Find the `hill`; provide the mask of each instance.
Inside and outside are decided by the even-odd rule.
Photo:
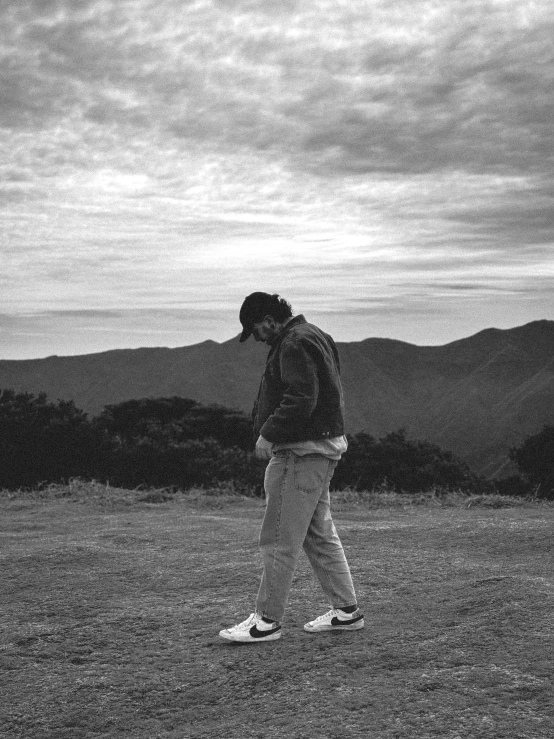
[[[429,440],[465,459],[475,471],[492,476],[508,472],[507,450],[554,421],[554,321],[543,320],[508,330],[486,329],[473,336],[441,346],[418,346],[394,340],[372,338],[357,342],[339,343],[347,407],[348,429],[352,434],[364,429],[377,438],[401,427],[412,437]],[[150,348],[111,351],[88,355],[0,361],[0,387],[33,392],[45,391],[50,399],[70,399],[93,416],[106,405],[134,398],[180,395],[205,403],[217,403],[250,412],[268,349],[252,341],[240,345],[236,337],[221,344],[210,341],[174,349]]]

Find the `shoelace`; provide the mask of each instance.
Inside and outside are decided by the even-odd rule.
[[[315,619],[316,622],[322,621],[326,619],[335,615],[339,616],[338,615],[338,611],[335,609],[333,609],[328,612]]]
[[[253,624],[256,620],[256,613],[252,613],[246,620],[238,624],[233,627],[231,627],[232,630],[236,630],[244,628]]]
[[[353,614],[347,614],[339,609],[331,609],[330,611],[317,618],[316,622],[322,621],[328,618],[331,618],[335,616],[341,620],[349,620],[349,618],[352,618]]]

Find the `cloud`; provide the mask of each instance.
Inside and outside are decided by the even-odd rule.
[[[405,314],[412,310],[439,311],[437,294],[454,308],[495,295],[529,295],[543,315],[552,306],[545,298],[553,279],[548,264],[552,240],[552,46],[554,11],[549,0],[377,0],[369,4],[341,0],[189,0],[3,0],[0,58],[0,215],[5,259],[0,306],[4,311],[54,311],[48,321],[91,320],[79,311],[100,311],[93,319],[113,326],[120,309],[168,309],[192,300],[196,317],[203,301],[224,313],[254,287],[282,289],[310,306],[320,306],[329,295],[353,309],[352,294],[377,300],[372,309]]]
[[[44,311],[30,315],[43,318],[50,317],[56,318],[60,317],[72,319],[75,318],[87,318],[94,319],[98,318],[107,319],[118,319],[121,315],[121,311],[105,310],[82,309],[78,310],[56,310]]]
[[[372,172],[426,172],[447,169],[486,172],[497,168],[540,171],[551,139],[553,114],[551,48],[554,14],[548,3],[458,1],[438,5],[430,0],[378,4],[372,9],[344,3],[282,4],[238,2],[155,3],[147,0],[124,3],[85,2],[11,3],[8,26],[13,43],[4,54],[4,126],[43,125],[54,119],[74,115],[98,128],[136,129],[149,139],[154,134],[185,142],[204,142],[217,147],[239,145],[257,152],[273,151],[291,166],[323,174],[360,174]]]
[[[367,40],[365,49],[359,51],[364,58],[362,74],[355,76],[351,66],[339,94],[328,67],[326,84],[318,87],[318,96],[308,96],[297,103],[293,111],[304,123],[307,130],[303,140],[307,161],[315,159],[315,165],[342,172],[421,172],[453,168],[485,173],[500,167],[505,171],[541,171],[544,149],[552,133],[552,68],[549,64],[554,15],[545,8],[524,25],[504,7],[482,2],[464,4],[464,17],[460,17],[461,4],[449,3],[437,14],[442,24],[425,16],[416,26],[409,44],[401,37],[396,42]],[[321,115],[323,107],[328,110],[328,116]],[[418,38],[418,27],[425,32]]]

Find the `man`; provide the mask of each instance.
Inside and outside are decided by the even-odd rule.
[[[337,463],[347,446],[344,430],[344,407],[338,351],[332,338],[300,315],[293,317],[290,304],[277,295],[255,291],[244,300],[239,315],[243,330],[239,341],[244,342],[250,336],[269,345],[270,349],[253,412],[254,431],[257,437],[256,456],[269,461],[265,474],[266,509],[260,535],[260,550],[264,567],[254,612],[242,623],[220,631],[220,637],[235,642],[262,642],[281,638],[281,626],[296,565],[303,548],[332,607],[328,612],[305,625],[304,629],[310,633],[331,630],[358,630],[364,627],[363,616],[359,610],[348,564],[331,517],[329,484]]]

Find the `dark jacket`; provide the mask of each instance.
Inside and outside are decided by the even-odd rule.
[[[260,434],[270,442],[280,443],[331,438],[344,434],[344,405],[340,374],[340,363],[337,348],[331,337],[300,315],[291,320],[271,345],[252,416],[256,437]]]

